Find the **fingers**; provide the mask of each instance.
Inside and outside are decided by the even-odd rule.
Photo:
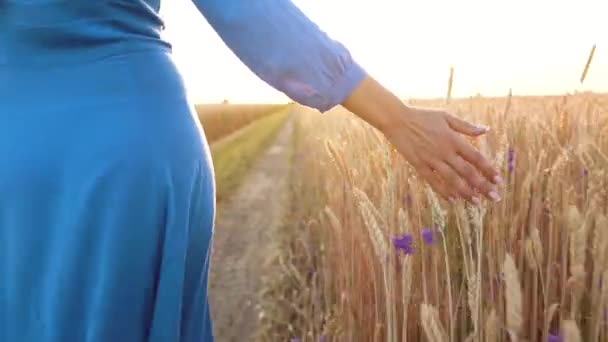
[[[500,197],[494,185],[486,178],[471,164],[458,155],[456,155],[450,160],[450,164],[459,175],[462,178],[468,183],[468,185],[480,193],[485,195],[489,199],[495,201],[500,201]]]
[[[447,189],[446,192],[453,196],[460,197],[476,205],[480,205],[480,199],[476,195],[474,190],[458,172],[451,166],[443,162],[436,162],[433,166],[437,174],[443,181]]]
[[[495,185],[486,177],[482,173],[477,166],[469,162],[459,155],[458,149],[454,149],[443,155],[443,158],[427,160],[429,167],[435,171],[433,175],[440,178],[438,182],[443,183],[441,192],[446,198],[455,196],[460,197],[476,205],[480,204],[479,194],[485,195],[488,199],[496,202],[501,200]],[[482,159],[481,163],[485,162],[489,164],[481,154],[476,157]],[[431,178],[430,174],[427,178]],[[492,172],[489,174],[496,174]],[[472,146],[470,148],[474,150]]]
[[[476,149],[464,139],[459,137],[456,141],[456,145],[459,153],[463,158],[474,166],[478,170],[489,180],[494,184],[498,184],[502,183],[502,179],[500,178],[498,173],[484,156]],[[471,136],[478,136],[485,133],[489,130],[486,126],[479,126],[475,125],[449,114],[446,114],[446,119],[450,127],[454,130],[460,133]]]
[[[419,171],[429,184],[433,190],[446,200],[452,203],[455,201],[456,195],[438,175],[434,170],[428,167],[421,168]]]
[[[446,113],[446,119],[449,126],[454,130],[460,133],[470,136],[478,136],[483,134],[489,131],[489,129],[487,126],[479,125],[475,125],[456,117]]]
[[[458,136],[456,143],[457,151],[462,158],[478,171],[479,171],[486,180],[496,185],[501,185],[503,181],[498,172],[486,158],[473,146],[464,139]],[[466,167],[462,166],[461,169],[465,167],[470,175],[470,170]],[[457,164],[462,164],[461,162],[454,160]],[[477,181],[481,181],[479,178]]]

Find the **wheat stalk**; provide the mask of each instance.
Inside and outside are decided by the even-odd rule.
[[[535,227],[531,230],[531,232],[530,236],[531,240],[532,248],[534,256],[536,262],[539,267],[542,266],[544,258],[543,253],[543,245],[541,241],[539,229]]]
[[[358,201],[359,208],[370,236],[374,250],[381,264],[385,265],[388,257],[388,245],[378,221],[381,217],[377,210],[369,198],[366,193],[356,188],[353,191]]]
[[[446,267],[446,271],[448,296],[449,323],[450,341],[454,338],[454,333],[455,323],[453,305],[451,274],[450,267],[448,258],[449,258],[447,247],[447,240],[445,235],[446,225],[446,213],[440,206],[438,198],[431,189],[427,186],[425,190],[430,203],[431,203],[431,210],[433,223],[437,226],[442,237],[442,242],[444,253],[444,262]]]
[[[486,320],[485,329],[485,337],[484,342],[499,342],[499,322],[497,314],[495,309],[492,309]]]
[[[581,85],[584,81],[586,77],[591,63],[596,49],[596,45],[594,44],[592,47],[590,52],[586,63],[580,79],[580,80]]]
[[[599,340],[600,326],[602,319],[602,310],[604,303],[605,290],[608,286],[604,282],[608,280],[608,273],[606,270],[607,266],[608,232],[605,230],[608,229],[608,219],[603,215],[599,215],[595,225],[592,252],[594,262],[593,267],[592,286],[591,295],[593,311],[592,324],[589,325],[589,336],[594,341]],[[602,280],[602,284],[600,288],[600,281]]]
[[[430,305],[426,304],[421,304],[421,321],[423,329],[427,337],[430,342],[444,342],[448,341],[448,337],[439,319],[439,315],[437,309]]]
[[[478,294],[479,286],[477,273],[473,270],[467,277],[467,302],[471,316],[473,325],[473,333],[477,334],[479,330],[477,317],[479,312],[479,307]]]
[[[517,269],[514,261],[511,255],[507,253],[503,265],[503,271],[506,290],[505,294],[506,298],[506,324],[512,341],[518,341],[519,336],[523,323],[522,300],[522,293]]]
[[[354,192],[355,196],[358,200],[360,210],[364,220],[377,256],[380,260],[382,267],[384,281],[385,295],[385,302],[386,318],[388,327],[387,342],[393,342],[393,329],[391,326],[394,320],[392,314],[393,313],[390,298],[391,288],[388,270],[388,245],[378,222],[381,218],[380,214],[367,195],[362,191],[354,187]]]
[[[402,285],[402,302],[403,312],[402,335],[402,340],[407,342],[408,313],[408,309],[411,298],[412,279],[413,267],[413,260],[408,254],[403,262]],[[400,207],[398,214],[398,226],[406,232],[409,231],[410,223],[408,218],[404,210]]]
[[[550,327],[555,314],[559,307],[559,304],[555,303],[548,307],[548,308],[545,312],[545,316],[543,334],[543,341],[547,341]]]
[[[562,335],[564,339],[564,341],[569,342],[582,342],[582,339],[580,331],[575,321],[573,320],[565,320],[562,322],[561,331]]]
[[[569,243],[570,271],[571,277],[568,281],[572,286],[572,301],[571,314],[573,318],[576,315],[582,294],[584,290],[585,270],[586,245],[587,241],[587,229],[579,211],[575,206],[569,206],[567,213],[567,219],[569,235]]]
[[[452,93],[453,82],[454,76],[454,67],[452,66],[451,65],[450,70],[448,82],[448,86],[446,98],[446,102],[448,105],[451,101]]]

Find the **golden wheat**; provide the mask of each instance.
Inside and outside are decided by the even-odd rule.
[[[585,94],[562,97],[521,97],[512,95],[501,99],[477,98],[449,100],[450,111],[469,113],[472,119],[489,124],[493,129],[485,138],[475,142],[505,176],[503,201],[496,203],[485,202],[480,207],[440,202],[403,159],[395,152],[382,135],[344,110],[337,108],[322,116],[309,112],[297,116],[298,142],[294,152],[292,196],[294,207],[282,236],[281,259],[272,253],[273,261],[292,265],[268,279],[262,309],[265,317],[260,324],[266,340],[288,340],[295,336],[307,341],[323,338],[327,341],[502,341],[508,340],[547,341],[550,334],[587,341],[608,341],[603,312],[608,306],[608,237],[607,229],[608,165],[608,96]],[[412,248],[404,252],[391,243],[391,238],[404,235],[411,237]],[[443,100],[415,102],[424,105],[446,105]],[[435,229],[422,236],[422,227]]]

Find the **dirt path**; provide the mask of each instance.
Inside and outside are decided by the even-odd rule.
[[[215,230],[209,289],[211,312],[214,323],[214,334],[217,342],[253,341],[258,317],[256,306],[256,296],[264,269],[265,253],[271,248],[273,232],[279,227],[282,218],[287,198],[287,182],[289,150],[294,120],[290,117],[267,149],[254,164],[240,186],[230,198],[218,206]]]

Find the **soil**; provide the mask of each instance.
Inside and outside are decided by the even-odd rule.
[[[289,156],[293,129],[293,120],[290,116],[269,146],[254,163],[241,184],[232,195],[218,205],[214,237],[209,287],[211,313],[213,320],[215,338],[218,342],[249,341],[254,340],[258,320],[257,297],[262,277],[268,270],[265,265],[266,256],[273,246],[273,233],[280,227],[283,216],[287,208]]]

